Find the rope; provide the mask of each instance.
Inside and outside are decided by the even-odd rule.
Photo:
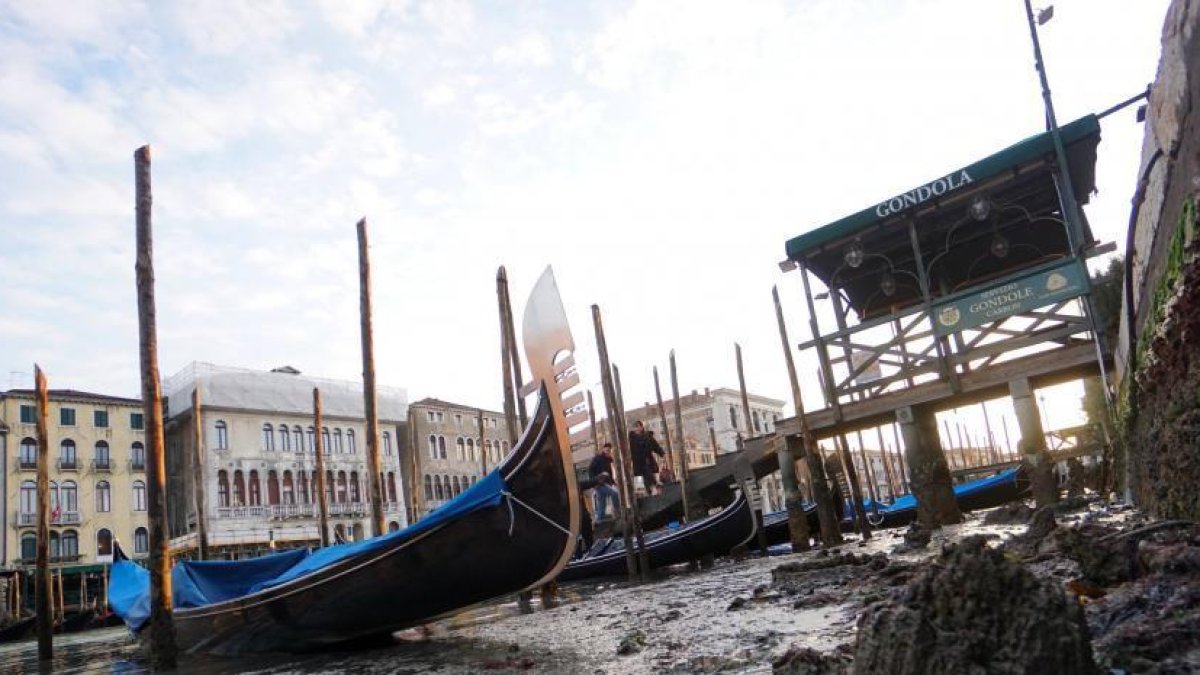
[[[525,508],[569,537],[571,536],[571,531],[567,528],[565,528],[550,518],[524,502],[506,490],[500,493],[509,499],[508,505],[510,518],[509,536],[512,535],[515,519],[515,515],[512,506],[513,501]]]

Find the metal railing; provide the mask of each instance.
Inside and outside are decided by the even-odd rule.
[[[129,466],[131,471],[145,471],[146,467],[145,459],[129,459]]]
[[[57,466],[60,471],[78,471],[78,462],[76,458],[68,459],[59,458],[57,461]]]
[[[112,464],[110,459],[93,459],[91,463],[94,472],[112,472]]]
[[[37,459],[31,459],[21,458],[19,461],[19,468],[22,470],[37,470]]]
[[[70,511],[66,512],[62,512],[56,517],[50,518],[50,524],[55,525],[79,525],[82,521],[81,513],[77,511]],[[14,518],[14,522],[17,527],[32,527],[37,525],[37,513],[22,513],[15,514]]]
[[[267,516],[269,507],[263,506],[237,506],[233,507],[217,507],[216,512],[217,518],[235,518],[258,517],[263,517]]]

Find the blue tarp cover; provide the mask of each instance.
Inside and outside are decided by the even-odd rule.
[[[992,476],[966,482],[953,487],[953,491],[956,498],[968,496],[989,488],[1014,481],[1019,468],[1008,468]],[[896,498],[892,504],[885,504],[881,502],[873,502],[869,499],[864,499],[864,505],[869,511],[877,507],[879,513],[884,513],[902,511],[916,508],[917,504],[915,496],[909,494]]]
[[[176,608],[194,608],[238,598],[280,585],[328,567],[344,560],[385,550],[477,509],[499,505],[506,487],[499,471],[493,471],[478,483],[416,523],[404,529],[362,541],[328,547],[314,551],[297,550],[237,561],[181,561],[172,568],[172,581]],[[139,630],[149,618],[149,571],[136,563],[126,560],[113,564],[108,598],[113,609],[132,630]]]

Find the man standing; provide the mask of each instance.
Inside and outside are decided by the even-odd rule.
[[[658,463],[654,456],[664,457],[665,453],[654,437],[647,432],[642,421],[636,421],[629,435],[630,451],[634,474],[642,477],[647,494],[655,494],[657,482],[656,475]]]
[[[611,454],[612,443],[605,443],[594,456],[589,466],[589,478],[595,482],[594,493],[596,516],[596,522],[600,523],[606,519],[606,505],[611,499],[614,517],[618,514],[619,506],[618,497],[613,476],[613,458]]]

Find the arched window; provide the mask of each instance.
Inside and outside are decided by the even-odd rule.
[[[456,496],[461,493],[461,488],[459,478],[457,475],[452,477],[451,481],[452,487],[451,496]]]
[[[226,424],[223,420],[217,420],[214,426],[216,442],[215,447],[216,450],[227,450],[229,447],[228,432],[228,428]]]
[[[399,523],[396,521],[390,521],[388,525],[388,532],[397,532],[400,528]]]
[[[335,503],[336,485],[333,470],[326,470],[325,489],[325,495],[326,503],[329,504]]]
[[[445,438],[444,436],[438,436],[438,445],[439,455],[441,459],[447,459],[447,452]]]
[[[298,503],[305,504],[310,503],[309,481],[307,473],[302,470],[297,473]]]
[[[341,428],[335,428],[333,433],[334,447],[334,451],[338,453],[344,453],[343,440],[343,434]]]
[[[268,423],[264,423],[262,427],[262,449],[265,451],[270,451],[274,450],[274,431],[272,425]]]
[[[495,460],[493,456],[493,442],[489,439],[484,439],[484,455],[487,460],[489,465],[494,464]]]
[[[464,438],[458,437],[455,442],[457,459],[460,461],[464,461],[466,453],[465,452],[465,447],[466,447]]]
[[[113,555],[112,544],[112,534],[110,530],[103,528],[97,531],[96,538],[97,555],[102,557]]]
[[[249,473],[249,506],[261,506],[261,489],[258,471],[252,469]]]
[[[19,460],[21,468],[36,468],[37,464],[37,450],[38,448],[36,439],[25,437],[20,444],[20,451]]]
[[[149,548],[148,535],[148,530],[144,527],[138,527],[134,533],[134,552],[143,554],[148,552]]]
[[[322,427],[321,433],[322,437],[322,442],[325,456],[330,455],[334,450],[334,449],[331,443],[331,439],[330,430],[326,427]]]
[[[315,452],[315,431],[314,427],[310,426],[307,429],[307,450],[310,454]]]
[[[74,559],[79,555],[78,534],[75,530],[67,530],[62,534],[61,545],[61,557],[65,559]]]
[[[20,513],[27,515],[37,514],[37,490],[35,481],[27,480],[22,482],[20,490]]]
[[[467,455],[466,459],[468,459],[471,461],[477,461],[476,446],[475,439],[471,438],[467,438]]]
[[[218,470],[218,507],[226,507],[230,506],[230,488],[228,474],[225,470]]]
[[[390,432],[384,430],[381,435],[384,454],[389,456],[392,455],[392,441],[391,437]]]
[[[274,470],[269,470],[267,481],[268,504],[273,506],[280,504],[280,486],[277,472]]]
[[[234,471],[233,492],[232,506],[244,506],[246,494],[244,476],[241,470]]]
[[[429,449],[431,459],[438,459],[437,438],[435,435],[430,435],[428,441],[429,439]]]
[[[76,514],[79,512],[78,503],[78,493],[77,484],[71,480],[65,480],[60,489],[60,501],[62,512]]]
[[[355,430],[349,428],[346,432],[347,452],[354,455],[357,451]]]
[[[291,450],[290,443],[291,436],[288,427],[284,424],[279,424],[279,450],[282,452],[287,452]]]
[[[133,509],[136,511],[146,511],[146,486],[144,481],[136,480],[133,484]]]
[[[350,477],[349,490],[350,488],[350,501],[353,503],[360,503],[361,499],[358,475],[357,472],[351,472]]]
[[[51,514],[58,510],[60,504],[59,499],[58,484],[56,481],[50,480],[48,486],[49,507]],[[54,520],[53,515],[52,516],[52,520]]]
[[[730,424],[734,429],[738,429],[738,423],[736,407],[731,404],[728,409],[729,413]]]
[[[434,491],[435,499],[440,501],[444,499],[444,494],[441,476],[436,474],[434,477]]]
[[[97,441],[94,447],[94,465],[97,470],[111,470],[111,464],[110,445],[105,441]]]
[[[99,481],[96,485],[96,512],[106,513],[111,511],[111,487],[108,481]]]
[[[424,496],[427,501],[434,499],[433,480],[430,475],[426,474],[424,477]]]
[[[294,448],[296,452],[302,452],[305,450],[304,439],[304,433],[300,426],[293,426],[293,434]]]
[[[295,504],[295,497],[293,477],[291,470],[285,470],[283,474],[282,491],[282,504],[289,505]]]
[[[61,539],[58,532],[53,530],[50,532],[49,553],[52,560],[57,560],[61,558]]]
[[[396,476],[394,472],[387,472],[387,488],[388,496],[387,500],[393,502],[397,502]]]
[[[758,411],[752,411],[752,415],[753,427],[755,433],[759,433],[761,429],[761,425],[759,413]]]
[[[74,441],[70,439],[65,439],[60,444],[59,469],[77,469],[77,458],[76,445]]]
[[[32,533],[27,533],[22,535],[21,540],[21,559],[25,561],[30,561],[35,560],[37,555],[36,548],[36,535]]]
[[[345,471],[339,471],[337,478],[337,503],[347,503],[347,477]]]
[[[131,444],[131,468],[134,470],[144,470],[145,468],[146,459],[145,446],[140,442],[135,442]]]

